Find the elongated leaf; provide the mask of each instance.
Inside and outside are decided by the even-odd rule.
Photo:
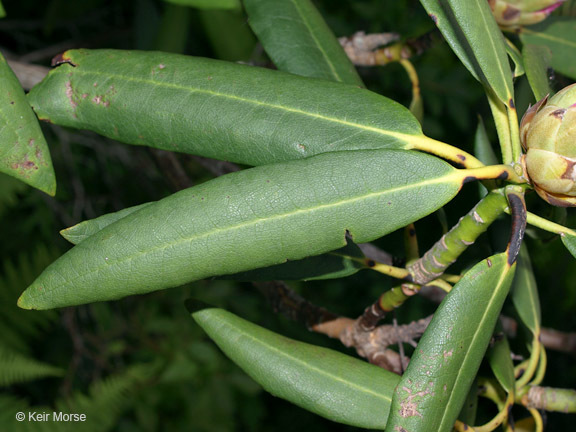
[[[178,193],[139,210],[108,226],[77,245],[49,267],[23,294],[19,301],[20,307],[41,309],[113,299],[175,286],[203,278],[235,273],[320,254],[345,246],[347,232],[354,242],[371,241],[424,216],[446,204],[457,192],[469,171],[455,169],[439,159],[422,153],[396,150],[364,150],[328,153],[306,159],[262,166],[226,175]]]
[[[393,373],[362,361],[328,349],[307,344],[286,338],[249,322],[225,310],[213,308],[206,308],[192,313],[193,318],[208,334],[228,356],[268,391],[301,407],[334,421],[363,428],[383,429],[386,423],[393,391],[399,380],[398,376]],[[188,307],[194,310],[197,306],[189,303]]]
[[[521,53],[519,50],[509,39],[505,38],[505,48],[508,55],[514,64],[513,78],[519,77],[525,74],[525,70],[523,58]]]
[[[250,281],[291,280],[308,280],[329,279],[346,277],[354,274],[365,267],[355,259],[365,257],[359,247],[349,240],[345,247],[329,253],[303,259],[304,260],[291,261],[273,266],[234,274],[223,278],[228,279]],[[106,214],[97,218],[85,221],[61,231],[60,234],[71,243],[77,244],[111,224],[152,203],[147,203],[127,208],[117,212]]]
[[[278,69],[299,75],[320,78],[364,87],[363,83],[351,62],[323,18],[310,0],[245,0],[244,4],[249,20],[249,24]]]
[[[0,171],[16,178],[51,195],[55,195],[56,185],[55,176],[48,147],[36,118],[27,101],[23,90],[18,80],[0,53],[0,81],[2,88],[0,92]]]
[[[575,236],[568,234],[562,234],[561,237],[562,241],[565,246],[574,257],[576,258],[576,236]]]
[[[495,21],[487,1],[437,0],[420,0],[423,5],[453,50],[473,76],[486,87],[492,89],[499,99],[509,107],[513,95],[512,72],[509,65],[503,36]]]
[[[72,50],[61,56],[65,62],[52,71],[44,81],[32,89],[28,97],[39,117],[64,126],[90,129],[107,136],[128,143],[190,153],[252,165],[257,165],[302,158],[324,152],[368,148],[412,148],[424,137],[418,122],[407,109],[399,104],[365,89],[248,66],[206,59],[154,52],[99,50]]]
[[[520,318],[525,325],[531,330],[533,334],[539,334],[541,326],[541,310],[538,291],[530,260],[530,255],[525,244],[523,244],[520,249],[517,272],[512,287],[511,296],[513,303]]]
[[[576,22],[573,18],[557,17],[550,17],[541,23],[536,25],[523,28],[520,35],[521,39],[524,44],[542,45],[548,47],[552,54],[550,61],[551,66],[559,72],[573,79],[576,79]]]
[[[432,321],[421,339],[405,373],[395,391],[387,431],[394,431],[396,427],[413,432],[429,431],[437,432],[450,431],[461,409],[481,362],[512,280],[515,266],[509,267],[507,253],[491,256],[470,269],[446,297],[436,312]]]
[[[73,226],[60,231],[61,235],[72,244],[78,244],[87,238],[103,229],[107,226],[153,203],[151,202],[123,209],[117,212],[106,214],[94,219],[87,220]]]
[[[537,45],[525,44],[522,50],[528,81],[537,102],[552,93],[549,83],[548,72],[548,68],[550,64],[551,52],[549,48],[545,46]]]
[[[240,9],[240,0],[164,0],[165,2],[183,6],[187,6],[192,7],[203,9]]]
[[[230,275],[225,279],[251,281],[294,280],[316,280],[340,278],[350,276],[356,273],[365,267],[355,259],[364,258],[364,255],[357,245],[349,241],[345,247],[337,250],[320,255],[306,258],[302,260],[291,261],[273,266]]]
[[[496,378],[502,387],[507,392],[513,392],[515,380],[514,373],[514,366],[512,360],[512,353],[507,339],[502,330],[502,326],[498,323],[496,338],[492,346],[489,348],[487,356],[489,360],[491,368]],[[516,273],[516,279],[518,276],[518,272],[521,268],[517,268]]]

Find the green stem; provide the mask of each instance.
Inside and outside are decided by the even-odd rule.
[[[383,319],[387,313],[402,305],[407,299],[418,293],[421,287],[410,283],[406,283],[399,286],[395,287],[381,295],[379,299],[365,310],[358,322],[362,331],[371,331],[375,328],[379,321]]]
[[[437,278],[475,241],[504,210],[507,205],[507,201],[502,190],[498,189],[491,192],[487,195],[445,235],[421,258],[407,267],[413,282],[419,284],[424,284]]]
[[[576,236],[576,231],[562,225],[558,224],[536,215],[530,212],[527,212],[527,223],[531,225],[535,226],[549,232],[562,235],[563,234],[567,234],[571,235]],[[507,207],[504,211],[510,215],[510,211]]]

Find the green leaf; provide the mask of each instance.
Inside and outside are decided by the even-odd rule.
[[[365,87],[361,79],[336,38],[316,8],[310,0],[245,0],[244,4],[251,27],[266,51],[277,67],[281,70],[303,76],[320,78]]]
[[[194,319],[227,355],[270,393],[333,421],[364,428],[383,429],[387,420],[393,390],[399,380],[398,376],[391,372],[338,352],[289,339],[251,323],[225,310],[213,308],[205,308],[191,313]],[[188,303],[188,308],[196,308],[195,304]]]
[[[2,18],[6,16],[6,13],[4,8],[0,0],[0,18]]]
[[[576,258],[576,236],[565,233],[562,233],[561,236],[562,241],[564,245],[572,255]]]
[[[92,235],[100,231],[107,226],[153,203],[149,202],[143,204],[123,209],[117,212],[109,213],[96,218],[81,222],[73,226],[60,231],[60,234],[71,243],[76,245]]]
[[[551,52],[549,48],[545,46],[528,44],[524,44],[522,51],[528,81],[537,102],[552,93],[549,83],[548,72],[548,68],[550,64],[551,56]]]
[[[520,249],[518,260],[518,266],[512,287],[511,296],[514,306],[521,320],[528,328],[532,333],[536,335],[540,333],[541,323],[541,310],[537,286],[532,267],[528,250],[524,243]],[[562,237],[563,241],[568,235]]]
[[[423,5],[453,50],[473,76],[486,87],[493,90],[499,99],[508,106],[513,98],[513,90],[512,75],[506,52],[504,38],[494,18],[487,1],[437,0],[420,0]]]
[[[515,390],[514,386],[515,382],[514,369],[511,350],[507,339],[502,330],[502,327],[498,322],[496,339],[491,347],[489,348],[487,356],[494,375],[504,390],[509,393]],[[516,277],[518,276],[519,266],[516,270]]]
[[[436,210],[454,197],[467,175],[468,170],[457,170],[441,160],[423,153],[395,150],[361,150],[327,153],[306,159],[262,166],[226,175],[180,192],[139,210],[108,226],[71,249],[44,272],[22,295],[18,304],[24,308],[44,309],[114,299],[176,286],[196,280],[270,266],[335,250],[346,245],[346,236],[359,243],[373,240],[391,232]]]
[[[0,81],[2,88],[0,95],[0,171],[16,178],[51,195],[55,195],[56,187],[55,176],[48,147],[36,118],[27,101],[23,90],[18,80],[0,53]]]
[[[452,430],[455,421],[463,405],[487,347],[514,274],[514,266],[509,267],[507,253],[501,253],[484,260],[469,270],[444,299],[419,343],[406,371],[396,389],[393,399],[388,430],[392,431],[401,427],[412,432],[427,431],[439,432]]]
[[[250,281],[281,280],[314,280],[346,277],[355,274],[365,266],[357,260],[365,257],[358,246],[352,242],[348,241],[345,247],[328,253],[295,261],[291,261],[273,266],[234,274],[224,277],[226,279]],[[107,226],[152,203],[151,202],[127,208],[117,212],[106,214],[97,218],[85,221],[61,231],[60,234],[67,240],[73,244],[78,244]]]
[[[513,73],[513,78],[516,78],[525,74],[524,62],[522,56],[521,52],[519,50],[509,39],[505,38],[505,48],[508,55],[513,62],[515,67]]]
[[[573,18],[557,17],[549,17],[543,22],[533,26],[523,28],[520,37],[523,44],[542,45],[548,47],[552,54],[550,61],[551,66],[559,72],[573,79],[576,79],[576,22]]]
[[[318,153],[367,148],[413,148],[424,140],[431,141],[422,134],[419,123],[406,108],[395,102],[367,90],[351,86],[238,64],[157,52],[101,50],[73,50],[62,54],[62,63],[29,93],[29,99],[40,118],[65,126],[90,129],[108,137],[132,144],[152,146],[168,150],[190,153],[252,165],[258,165],[307,157]]]
[[[347,245],[340,249],[320,255],[306,258],[302,260],[291,261],[273,266],[235,274],[225,277],[225,279],[230,279],[248,281],[296,280],[303,280],[307,281],[312,280],[333,279],[351,276],[366,267],[357,260],[364,258],[364,255],[358,246],[349,240]]]
[[[480,115],[478,118],[478,124],[474,139],[474,154],[484,165],[495,165],[499,163],[498,159],[492,147],[487,134],[484,123]],[[483,184],[479,183],[478,186],[480,192],[480,196],[483,197],[488,193],[488,189]]]
[[[240,9],[240,0],[164,0],[165,2],[177,5],[192,7],[202,9]]]

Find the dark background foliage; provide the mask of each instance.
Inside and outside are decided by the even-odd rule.
[[[183,305],[184,299],[192,297],[226,308],[252,321],[290,337],[347,352],[341,345],[274,314],[252,284],[218,280],[197,282],[188,286],[108,303],[101,303],[49,312],[20,311],[15,305],[16,298],[44,267],[70,247],[57,231],[89,218],[162,197],[188,185],[197,184],[215,176],[214,163],[202,159],[121,144],[89,132],[71,130],[44,124],[58,179],[58,192],[54,199],[4,176],[0,176],[0,346],[59,369],[59,375],[0,388],[0,430],[14,430],[14,413],[61,407],[88,414],[86,429],[136,431],[177,430],[212,431],[353,430],[331,423],[270,396],[230,362],[191,320]],[[172,5],[156,0],[124,0],[46,1],[4,2],[8,16],[0,21],[0,49],[8,58],[48,66],[52,56],[71,47],[153,49],[271,66],[240,12],[195,10]],[[490,114],[480,85],[474,81],[445,44],[437,43],[413,61],[420,75],[425,111],[424,131],[429,135],[471,151],[479,114],[490,125]],[[338,37],[359,32],[397,32],[404,38],[419,37],[434,28],[418,1],[359,0],[351,2],[322,0],[315,2]],[[557,238],[529,229],[528,239],[541,295],[544,326],[564,331],[576,329],[576,266]],[[321,282],[294,283],[290,286],[315,303],[343,315],[355,317],[392,283],[378,274],[363,272],[347,279]],[[382,68],[359,69],[369,88],[407,105],[411,96],[411,85],[400,65],[392,64]],[[549,369],[544,385],[576,388],[576,368],[573,356],[549,351]],[[478,194],[475,186],[467,186],[457,199],[445,208],[450,225],[473,206]],[[437,214],[416,223],[422,251],[443,233]],[[428,315],[435,306],[418,297],[395,313],[400,324]],[[551,218],[576,226],[574,212],[551,209],[534,196],[529,197],[530,206]],[[464,255],[459,270],[490,254],[490,239],[486,235],[478,247]],[[379,240],[378,245],[401,259],[403,255],[401,232]],[[526,83],[521,79],[517,84],[520,113],[531,101]],[[548,416],[550,431],[568,424],[568,416],[552,414]],[[521,328],[512,348],[519,354],[527,354]],[[497,240],[507,237],[506,222],[491,234]],[[557,74],[553,84],[560,89],[567,81]],[[481,419],[493,414],[489,408],[481,412]]]

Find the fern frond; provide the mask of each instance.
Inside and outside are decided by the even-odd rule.
[[[8,208],[16,204],[18,200],[17,197],[18,193],[25,191],[29,187],[25,184],[14,178],[0,172],[0,215]]]
[[[133,366],[122,373],[96,382],[91,385],[88,395],[79,392],[66,400],[59,400],[56,405],[58,410],[65,412],[86,414],[87,422],[96,431],[106,431],[111,429],[116,425],[120,415],[132,405],[137,391],[155,372],[158,367],[154,364]]]
[[[64,370],[28,357],[13,351],[6,347],[0,344],[0,387],[4,387],[16,383],[31,381],[35,379],[51,376],[62,376],[66,373]]]
[[[29,340],[40,335],[42,331],[56,321],[59,314],[55,311],[28,311],[18,308],[16,304],[18,297],[22,292],[59,254],[43,245],[39,245],[33,252],[20,256],[13,262],[6,260],[0,270],[0,329],[3,345],[23,353],[29,352]]]

